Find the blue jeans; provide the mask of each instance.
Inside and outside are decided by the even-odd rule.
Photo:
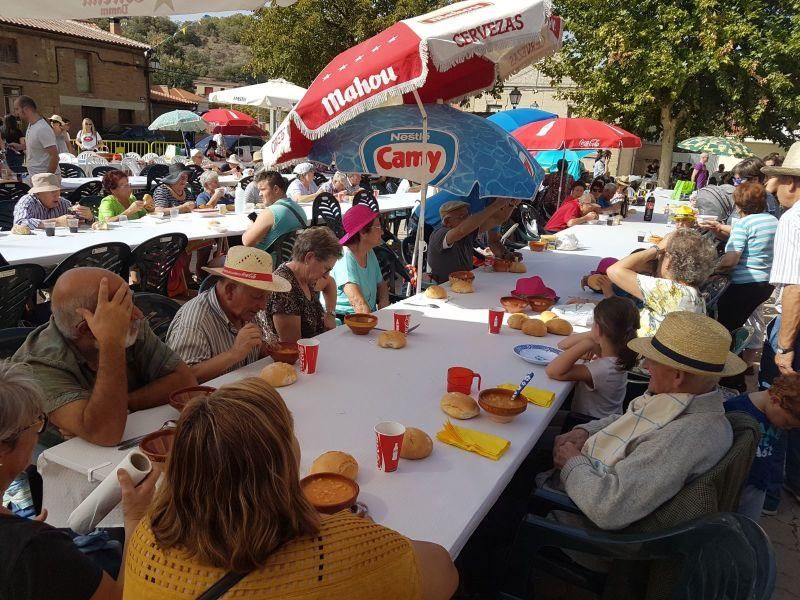
[[[752,485],[745,485],[741,492],[740,503],[737,512],[751,518],[757,523],[759,522],[766,493],[767,492]]]
[[[770,484],[766,495],[777,505],[783,483],[794,491],[800,492],[800,430],[794,429],[787,432],[776,451],[779,455],[785,456],[785,470],[771,472]],[[781,316],[777,315],[768,326],[766,340],[762,352],[759,375],[759,389],[768,389],[779,373],[774,361],[777,347],[777,339],[780,329]],[[800,336],[798,336],[795,345],[794,369],[800,372]],[[784,461],[777,459],[773,464],[781,465]]]

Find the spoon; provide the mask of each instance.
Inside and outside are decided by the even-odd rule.
[[[125,450],[133,447],[137,445],[141,440],[151,434],[149,433],[142,435],[122,441],[117,447],[117,450]],[[160,430],[177,426],[177,421],[171,419],[166,421],[165,421],[159,429]]]
[[[531,371],[522,379],[517,389],[513,393],[511,397],[512,401],[517,399],[522,392],[527,386],[534,377],[535,373]]]

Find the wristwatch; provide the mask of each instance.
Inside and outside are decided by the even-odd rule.
[[[781,355],[790,353],[794,351],[794,348],[782,348],[781,346],[777,345],[775,350],[775,354],[777,355]]]

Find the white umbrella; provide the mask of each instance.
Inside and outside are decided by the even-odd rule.
[[[303,96],[307,90],[284,79],[278,78],[262,83],[215,92],[209,94],[209,101],[220,104],[227,104],[244,105],[268,109],[279,109],[290,110]]]
[[[288,6],[297,0],[275,0],[271,2],[264,0],[226,0],[222,3],[217,0],[24,0],[6,0],[0,4],[0,17],[23,18],[80,19],[143,16],[164,16],[201,13],[210,13],[234,10],[254,10],[268,5]]]

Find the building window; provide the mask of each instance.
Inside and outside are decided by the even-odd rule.
[[[502,109],[502,105],[498,104],[493,104],[487,103],[486,108],[487,112],[495,113],[501,111]]]
[[[204,95],[208,96],[209,95],[214,92],[214,91],[213,87],[207,86],[205,86],[204,89]]]
[[[134,111],[127,109],[118,109],[118,122],[121,124],[134,124]]]
[[[91,92],[90,59],[89,53],[76,53],[75,58],[76,86],[77,92],[82,93],[87,93]]]
[[[18,63],[17,40],[12,38],[4,37],[0,37],[0,62],[11,63]]]
[[[20,87],[8,86],[3,86],[2,90],[4,102],[3,104],[4,110],[4,114],[13,114],[14,110],[14,105],[16,98],[22,95],[22,90]]]

